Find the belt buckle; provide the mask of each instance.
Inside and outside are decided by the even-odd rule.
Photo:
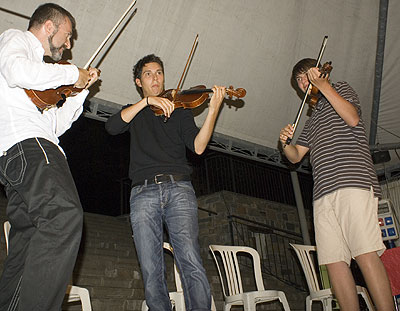
[[[156,184],[161,184],[162,182],[163,181],[158,181],[157,177],[160,177],[164,175],[165,174],[158,174],[154,176],[155,185]]]

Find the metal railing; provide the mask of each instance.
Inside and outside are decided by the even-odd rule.
[[[224,190],[289,205],[296,206],[296,201],[290,174],[290,170],[240,158],[230,155],[214,152],[208,152],[205,156],[190,159],[193,170],[192,177],[192,182],[198,196],[206,195]],[[312,204],[312,192],[313,182],[311,174],[298,173],[301,191],[305,208],[311,208]]]
[[[296,256],[289,243],[303,244],[303,240],[301,235],[290,231],[277,228],[238,216],[232,215],[228,216],[230,227],[231,238],[232,245],[240,245],[249,246],[257,250],[260,256],[262,272],[302,291],[308,291],[304,274]],[[247,265],[242,262],[241,264]]]

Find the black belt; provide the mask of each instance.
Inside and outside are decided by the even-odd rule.
[[[177,181],[190,181],[191,179],[189,175],[184,175],[166,174],[158,174],[153,177],[152,178],[143,180],[132,184],[132,188],[139,185],[144,185],[147,180],[147,185],[152,184],[160,184],[168,182]]]

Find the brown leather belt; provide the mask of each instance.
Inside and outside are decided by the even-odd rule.
[[[152,178],[143,180],[132,184],[132,188],[139,185],[144,185],[147,180],[147,185],[152,184],[160,184],[168,182],[179,181],[189,181],[191,180],[190,175],[185,175],[165,174],[157,174]]]

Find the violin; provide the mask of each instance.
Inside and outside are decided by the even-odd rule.
[[[180,89],[183,79],[187,72],[188,66],[191,60],[198,42],[199,35],[197,34],[188,57],[185,67],[179,81],[176,89],[170,89],[163,92],[158,96],[160,97],[167,98],[174,104],[174,108],[183,108],[185,109],[190,108],[195,108],[199,106],[205,102],[208,98],[208,94],[214,91],[203,85],[199,85],[185,90]],[[244,97],[246,94],[246,90],[242,88],[235,89],[231,86],[225,90],[231,100],[233,97],[240,98]],[[154,106],[150,106],[156,116],[160,116],[165,113],[159,108]],[[166,122],[167,118],[163,121]]]
[[[81,92],[84,88],[77,88],[72,85],[64,85],[54,89],[50,89],[42,91],[33,90],[29,89],[24,89],[26,93],[33,103],[38,107],[40,111],[47,110],[54,107],[61,107],[69,96],[74,96]],[[70,64],[67,62],[59,62],[59,64]]]
[[[311,107],[314,107],[320,98],[321,96],[321,94],[316,86],[312,85],[311,87],[311,91],[308,97],[307,102]],[[330,74],[333,68],[331,64],[333,63],[331,61],[323,64],[319,69],[320,73],[320,77],[324,77],[324,78]]]
[[[24,89],[27,95],[40,111],[47,110],[54,107],[60,107],[65,102],[67,97],[76,95],[81,92],[85,88],[77,88],[72,85],[64,85],[57,88],[40,91],[28,89]],[[125,17],[136,3],[136,0],[133,1],[128,8],[123,14],[115,25],[91,57],[88,62],[82,69],[88,69],[90,65],[101,50],[105,45],[118,26],[119,26]],[[60,64],[70,64],[67,62],[60,62]],[[133,14],[135,15],[136,9]]]
[[[207,88],[203,85],[199,85],[190,88],[186,90],[177,91],[173,89],[166,90],[159,95],[159,97],[166,98],[173,102],[175,108],[193,109],[203,104],[209,97],[208,93],[212,93],[214,90]],[[230,100],[234,97],[239,98],[243,98],[246,94],[246,90],[242,88],[235,89],[231,86],[225,90]],[[162,109],[155,106],[150,106],[156,116],[160,116],[164,114]],[[174,90],[176,95],[174,97]]]

